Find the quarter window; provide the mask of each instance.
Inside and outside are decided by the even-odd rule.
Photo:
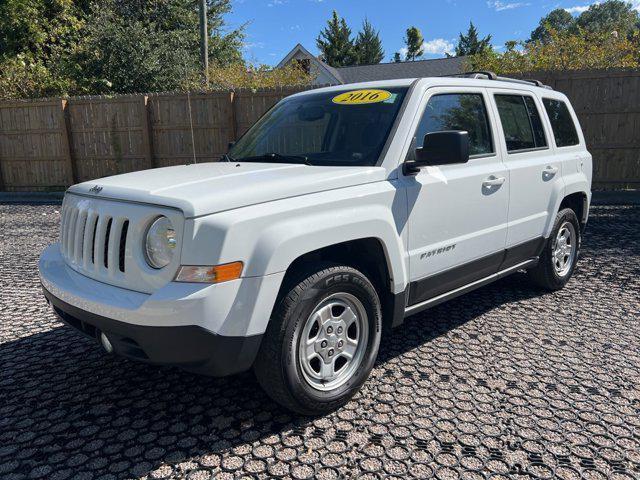
[[[440,94],[432,96],[429,100],[416,131],[416,146],[421,146],[426,134],[433,132],[454,130],[459,131],[467,131],[469,135],[470,155],[480,155],[489,154],[494,152],[486,108],[482,95],[473,93],[463,93],[459,94]]]
[[[543,99],[543,104],[548,115],[554,135],[556,146],[560,147],[579,145],[579,139],[573,119],[565,102],[559,100],[549,99]]]
[[[514,95],[495,95],[496,103],[504,133],[507,149],[510,152],[548,147],[540,115],[532,97],[528,96]]]

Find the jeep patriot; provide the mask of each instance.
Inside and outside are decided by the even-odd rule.
[[[151,363],[178,365],[191,371],[220,376],[253,369],[260,384],[273,399],[292,410],[313,416],[345,404],[366,380],[374,364],[382,335],[403,323],[403,318],[523,269],[537,286],[550,290],[562,289],[574,272],[591,199],[592,161],[576,116],[567,97],[537,82],[500,78],[489,72],[447,77],[382,81],[329,87],[299,93],[281,100],[241,137],[218,162],[185,165],[134,172],[74,185],[67,190],[62,207],[60,241],[45,249],[38,264],[45,297],[63,321],[98,341],[107,352]]]

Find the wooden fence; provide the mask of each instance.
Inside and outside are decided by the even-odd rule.
[[[0,191],[44,191],[61,190],[74,183],[131,171],[186,163],[195,158],[198,162],[217,160],[227,149],[229,142],[234,141],[274,104],[282,98],[304,88],[271,89],[257,92],[246,91],[181,94],[128,95],[113,97],[88,97],[0,102]]]
[[[0,102],[0,191],[37,191],[60,190],[74,183],[141,169],[186,163],[195,157],[199,162],[215,160],[227,150],[228,143],[236,139],[268,109],[280,99],[302,88],[269,89],[271,90],[180,94],[163,94],[14,101]],[[530,75],[567,94],[580,118],[588,146],[594,157],[594,188],[640,188],[640,71],[617,71],[538,72]]]

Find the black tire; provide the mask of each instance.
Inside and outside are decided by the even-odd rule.
[[[306,415],[317,415],[325,413],[345,404],[358,391],[369,375],[377,356],[381,336],[382,324],[380,301],[375,288],[364,274],[350,266],[328,263],[323,263],[300,277],[300,281],[294,280],[284,291],[274,310],[254,365],[254,372],[261,386],[273,400],[293,411]],[[328,391],[314,388],[306,379],[298,360],[298,351],[297,346],[308,318],[323,301],[332,295],[345,293],[356,297],[365,309],[367,318],[363,320],[368,327],[368,333],[364,355],[346,383]]]
[[[538,264],[535,268],[530,269],[528,272],[530,279],[537,285],[549,291],[555,291],[563,288],[572,276],[577,264],[581,241],[581,233],[579,221],[574,211],[568,207],[559,211],[556,217],[552,231],[546,242]],[[572,225],[576,236],[574,246],[572,247],[575,251],[572,262],[569,269],[560,276],[554,265],[554,256],[553,252],[554,248],[555,240],[561,227],[568,222]]]

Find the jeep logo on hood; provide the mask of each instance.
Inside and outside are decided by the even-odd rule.
[[[93,186],[93,187],[89,189],[89,192],[93,193],[98,194],[102,191],[103,187],[96,185]]]

